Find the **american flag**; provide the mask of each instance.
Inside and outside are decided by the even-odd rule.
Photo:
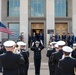
[[[0,32],[8,33],[9,34],[13,36],[14,35],[13,31],[12,31],[2,23],[0,21]]]

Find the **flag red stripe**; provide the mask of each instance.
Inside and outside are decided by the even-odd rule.
[[[1,28],[0,26],[0,32],[3,32],[8,33],[12,35],[14,35],[14,33],[10,30],[7,28]]]

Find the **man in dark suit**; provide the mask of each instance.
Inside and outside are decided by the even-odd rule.
[[[69,47],[70,45],[70,33],[68,33],[67,36],[67,43]]]
[[[20,46],[20,52],[23,56],[25,60],[25,64],[21,65],[20,68],[20,75],[28,75],[29,62],[29,52],[30,51],[26,50],[26,43],[25,43],[22,41],[16,43],[18,44],[16,45]]]
[[[39,41],[41,42],[42,45],[44,42],[44,36],[42,32],[41,30],[38,37],[39,37]]]
[[[57,32],[55,36],[55,40],[57,43],[60,39],[60,36]]]
[[[0,60],[2,64],[3,68],[3,75],[19,75],[19,70],[18,69],[19,65],[24,64],[24,60],[22,56],[18,54],[14,54],[13,52],[15,43],[14,41],[8,41],[4,42],[3,46],[4,45],[7,52],[1,55],[0,56]]]
[[[37,36],[35,32],[33,32],[33,34],[31,38],[32,45],[36,42],[37,38]]]
[[[72,33],[70,37],[70,44],[71,42],[70,46],[73,47],[73,43],[75,43],[75,37],[73,33]]]
[[[41,51],[43,50],[44,46],[42,45],[43,46],[39,45],[40,43],[41,42],[37,41],[35,42],[35,46],[31,47],[31,50],[34,51],[34,61],[35,71],[35,75],[40,75],[40,71],[41,61]]]
[[[66,36],[64,32],[63,31],[62,40],[63,41],[67,42],[66,41]]]
[[[64,58],[60,60],[59,59],[58,68],[56,71],[56,75],[75,75],[74,70],[75,67],[76,69],[76,59],[72,58],[70,55],[71,51],[72,53],[72,48],[68,46],[64,46],[63,48]]]
[[[52,53],[51,57],[50,58],[50,62],[52,62],[52,64],[54,67],[52,68],[54,68],[52,72],[52,75],[55,75],[56,72],[59,59],[61,59],[63,54],[63,52],[62,48],[65,44],[65,42],[63,41],[58,41],[57,43],[59,47],[59,51]]]

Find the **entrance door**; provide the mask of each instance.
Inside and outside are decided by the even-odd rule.
[[[68,24],[66,23],[56,23],[55,26],[55,33],[57,33],[61,36],[63,33],[64,31],[66,35],[68,32]]]
[[[39,38],[39,33],[42,33],[43,34],[43,38],[44,40],[44,24],[42,23],[32,23],[32,24],[31,28],[32,26],[31,34],[32,36],[34,31],[36,34],[36,39],[39,40],[40,36]],[[45,41],[43,41],[43,42],[44,42]]]
[[[42,23],[32,23],[32,33],[35,32],[37,33],[35,34],[39,34],[41,30],[44,35],[44,24]]]

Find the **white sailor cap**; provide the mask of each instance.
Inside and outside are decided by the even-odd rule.
[[[5,42],[2,44],[6,47],[10,47],[15,45],[15,42],[11,40],[9,40]]]
[[[34,43],[38,44],[41,42],[37,41]]]
[[[67,46],[65,46],[62,48],[64,52],[71,53],[73,51],[71,47]]]
[[[52,42],[49,44],[52,45]]]
[[[58,48],[59,47],[58,44],[55,44],[55,48]]]
[[[52,44],[56,44],[58,42],[53,41]]]
[[[22,41],[18,41],[20,42],[17,42],[17,45],[21,46],[25,46],[27,44]]]
[[[57,42],[58,46],[64,46],[66,43],[63,41],[59,41]]]
[[[74,43],[73,46],[76,46],[76,43]]]

